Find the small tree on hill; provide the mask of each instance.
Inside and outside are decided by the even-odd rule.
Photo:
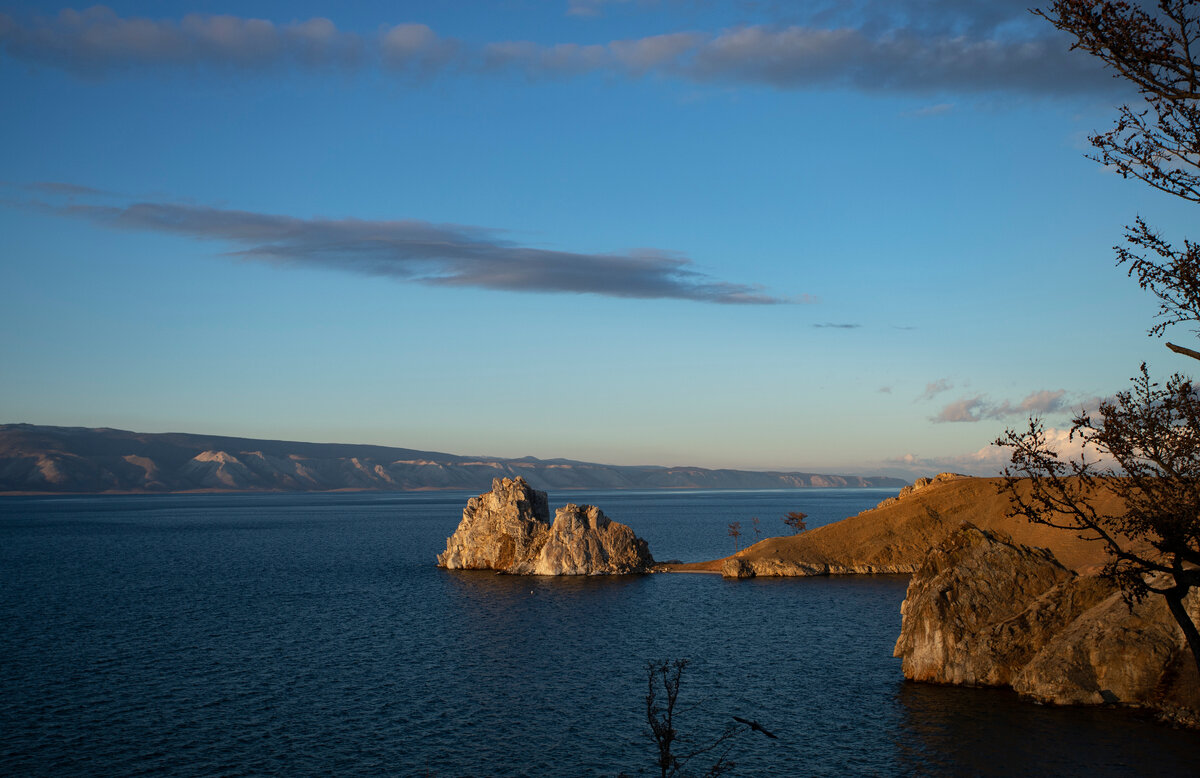
[[[806,522],[807,514],[796,511],[788,513],[782,520],[787,526],[791,528],[794,534],[798,534],[806,530]]]
[[[753,529],[756,541],[757,541],[760,536],[762,531],[760,527],[760,519],[757,517],[752,517],[751,521],[753,525]]]
[[[728,525],[728,535],[734,538],[735,546],[735,553],[739,548],[738,540],[742,533],[741,530],[741,525],[740,521],[736,521]]]

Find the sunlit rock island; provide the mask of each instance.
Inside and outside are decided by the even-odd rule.
[[[511,574],[554,575],[590,575],[646,573],[655,564],[646,542],[625,525],[611,521],[597,506],[569,504],[556,510],[554,521],[550,523],[547,493],[530,487],[523,477],[494,479],[491,491],[470,499],[457,530],[448,540],[446,552],[438,556],[438,565],[450,569],[486,569]]]
[[[858,515],[788,537],[767,538],[727,558],[689,563],[656,563],[645,541],[594,506],[569,504],[558,509],[551,523],[547,494],[531,487],[522,477],[494,479],[491,491],[470,499],[437,564],[449,570],[490,570],[505,574],[551,576],[707,572],[733,579],[825,575],[910,574],[895,652],[909,681],[1011,688],[1027,699],[1046,704],[1112,705],[1145,709],[1174,724],[1200,729],[1200,680],[1185,639],[1161,597],[1127,606],[1115,584],[1098,576],[1106,558],[1102,546],[1071,533],[1011,516],[1007,499],[998,491],[998,480],[945,473],[920,480]],[[1200,618],[1200,593],[1193,591],[1186,602],[1194,618]]]

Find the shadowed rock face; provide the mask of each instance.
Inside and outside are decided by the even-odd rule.
[[[1048,551],[1019,546],[1001,540],[999,536],[967,525],[929,553],[911,581],[902,607],[902,629],[893,655],[903,658],[903,673],[911,680],[973,685],[1008,685],[1013,670],[1028,661],[1039,646],[1034,636],[1021,630],[994,629],[1017,617],[1046,591],[1075,577],[1072,573],[1060,565]]]
[[[1182,634],[1160,597],[1151,597],[1130,609],[1109,581],[1075,574],[1060,565],[1049,551],[1015,544],[1008,538],[967,525],[930,551],[911,582],[902,609],[902,628],[893,655],[903,658],[903,672],[910,680],[982,686],[1007,686],[1039,702],[1058,704],[1119,703],[1154,709],[1184,724],[1200,725],[1200,696],[1195,668]],[[1194,614],[1200,610],[1200,597],[1194,593],[1188,603]]]
[[[512,574],[561,575],[597,575],[647,572],[655,564],[645,541],[637,537],[628,526],[609,520],[598,507],[570,504],[557,510],[553,525],[548,521],[548,502],[546,493],[532,489],[522,477],[494,479],[491,491],[469,500],[457,530],[448,540],[446,552],[438,556],[438,565],[450,569],[490,569]]]

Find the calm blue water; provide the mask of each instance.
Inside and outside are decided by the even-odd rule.
[[[0,499],[0,775],[581,775],[652,774],[654,753],[644,730],[645,660],[688,656],[679,729],[694,738],[713,737],[735,714],[761,721],[779,740],[742,735],[732,753],[740,775],[1188,775],[1200,764],[1200,736],[1168,729],[1116,711],[1042,709],[1000,692],[905,684],[892,653],[906,580],[891,576],[730,582],[712,575],[662,575],[606,579],[532,579],[438,570],[433,561],[458,523],[468,493],[225,496],[215,495]],[[773,534],[783,534],[779,517],[797,508],[810,514],[810,527],[856,513],[891,493],[874,489],[757,492],[551,494],[551,505],[592,501],[646,538],[658,559],[707,560],[733,551],[725,525],[739,519],[751,541],[751,515]]]

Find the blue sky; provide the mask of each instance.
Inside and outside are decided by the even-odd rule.
[[[515,0],[494,3],[116,2],[97,8],[0,1],[0,133],[6,152],[0,159],[0,421],[383,444],[461,453],[569,458],[617,463],[862,472],[995,471],[987,443],[1034,411],[1062,430],[1073,407],[1122,388],[1144,358],[1158,375],[1188,366],[1146,335],[1156,306],[1112,261],[1124,225],[1139,214],[1174,239],[1193,223],[1186,205],[1114,175],[1085,158],[1087,133],[1107,128],[1128,92],[1020,3],[923,1],[834,3]]]

